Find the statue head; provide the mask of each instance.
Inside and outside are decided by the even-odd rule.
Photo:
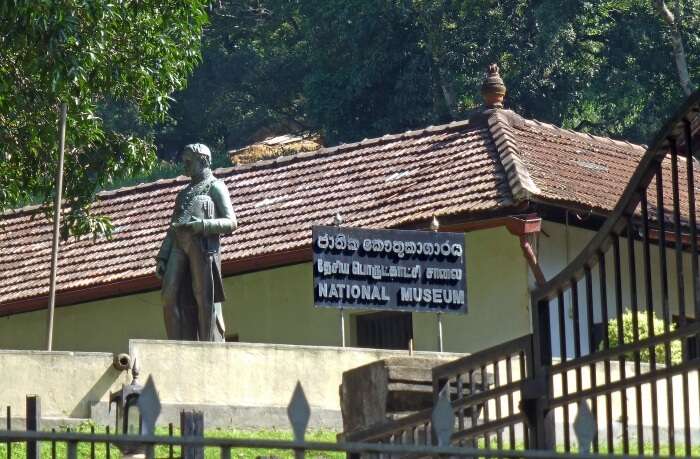
[[[211,164],[211,153],[209,149],[206,145],[198,143],[186,145],[183,149],[182,158],[185,174],[193,178],[201,175],[203,171],[209,168]]]

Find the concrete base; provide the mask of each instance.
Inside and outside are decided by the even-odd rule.
[[[48,431],[52,429],[61,430],[65,430],[66,427],[75,428],[80,425],[92,421],[88,418],[53,417],[47,417],[43,416],[41,419],[41,430]],[[22,431],[26,429],[26,419],[23,417],[12,417],[11,422],[12,431]],[[6,417],[0,417],[0,425],[4,429],[7,425]],[[115,420],[112,420],[108,425],[113,425]]]
[[[170,423],[179,429],[180,417],[180,412],[184,410],[190,411],[194,410],[204,412],[204,425],[207,430],[215,428],[245,430],[291,430],[286,407],[258,406],[260,407],[242,406],[227,406],[203,404],[166,404],[162,404],[161,413],[156,424],[160,426],[166,426]],[[342,420],[340,411],[316,408],[312,410],[308,428],[312,430],[322,429],[342,432]],[[91,419],[99,425],[114,425],[114,413],[109,413],[107,402],[99,402],[91,407]]]
[[[380,360],[394,357],[415,358],[431,358],[437,364],[457,359],[461,354],[422,352],[409,356],[407,351],[378,350],[373,349],[245,343],[213,343],[145,340],[130,340],[130,353],[138,362],[142,371],[140,380],[143,384],[150,375],[153,379],[164,409],[158,423],[179,422],[178,412],[185,407],[199,409],[205,412],[205,426],[221,426],[241,428],[266,428],[289,429],[286,410],[297,385],[301,386],[310,408],[311,415],[309,427],[342,430],[339,393],[343,372]]]
[[[310,428],[340,429],[339,385],[344,371],[381,359],[396,356],[408,356],[407,352],[368,349],[245,343],[209,343],[143,340],[130,340],[131,355],[137,358],[141,373],[139,380],[143,385],[149,376],[153,377],[164,411],[158,424],[179,423],[179,411],[184,408],[205,411],[205,424],[209,427],[233,427],[249,429],[270,428],[289,429],[286,410],[297,383],[301,384],[311,409]],[[120,389],[122,384],[130,382],[131,376],[112,367],[112,355],[104,353],[54,352],[0,350],[0,366],[4,380],[0,392],[0,414],[5,415],[5,407],[10,405],[15,428],[24,429],[25,399],[28,394],[40,395],[44,427],[76,426],[91,416],[100,425],[114,425],[113,414],[106,411],[109,394]],[[461,355],[420,352],[414,355],[453,360]]]

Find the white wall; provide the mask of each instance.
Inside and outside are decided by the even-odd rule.
[[[550,279],[567,265],[566,255],[568,242],[569,261],[573,260],[593,237],[596,232],[571,226],[567,227],[562,224],[544,221],[542,226],[543,232],[539,237],[538,259],[546,278]],[[651,274],[652,282],[652,296],[656,317],[662,318],[660,253],[658,245],[650,245]],[[669,300],[671,315],[678,314],[679,297],[676,281],[676,255],[673,249],[667,248],[666,252]],[[627,244],[627,238],[620,238],[622,301],[623,308],[629,308],[631,304],[629,266]],[[616,314],[615,281],[612,248],[606,254],[606,293],[608,309],[608,319],[614,318]],[[646,311],[647,301],[644,286],[643,244],[635,241],[635,257],[637,292],[637,300],[640,310]],[[581,346],[583,355],[587,353],[588,343],[585,282],[581,280],[578,284],[579,310],[579,319],[581,326]],[[683,253],[683,278],[685,305],[688,316],[693,316],[692,278],[689,253]],[[573,356],[573,320],[571,295],[568,291],[564,296],[567,356]],[[594,324],[603,321],[601,303],[600,279],[598,267],[592,269],[592,287],[594,311]],[[556,299],[550,303],[553,337],[553,356],[560,356],[557,303]]]

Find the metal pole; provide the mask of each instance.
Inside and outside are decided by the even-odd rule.
[[[344,310],[341,306],[340,311],[340,324],[341,344],[343,348],[346,347],[345,324],[345,319]],[[333,225],[339,228],[343,222],[343,218],[339,212],[336,212],[333,221]]]
[[[345,325],[345,318],[344,309],[340,307],[340,321],[341,341],[342,347],[346,347]]]
[[[60,216],[60,211],[62,196],[64,155],[66,126],[67,108],[67,104],[62,102],[60,112],[60,129],[59,152],[59,165],[56,177],[56,189],[54,203],[53,240],[52,249],[52,258],[50,278],[49,300],[47,330],[46,347],[48,351],[52,350],[55,297],[56,279],[58,255]]]
[[[443,352],[443,333],[442,316],[442,312],[437,312],[437,318],[438,346],[439,352]],[[430,228],[433,232],[438,233],[440,225],[438,219],[434,215],[430,225]]]

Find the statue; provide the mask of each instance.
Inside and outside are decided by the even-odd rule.
[[[228,190],[224,182],[215,178],[210,169],[211,151],[203,144],[192,144],[185,147],[182,156],[185,172],[192,181],[178,193],[170,225],[157,257],[156,275],[162,280],[162,299],[167,336],[173,340],[224,341],[225,329],[222,312],[221,303],[224,299],[220,253],[220,235],[231,233],[237,225]]]

